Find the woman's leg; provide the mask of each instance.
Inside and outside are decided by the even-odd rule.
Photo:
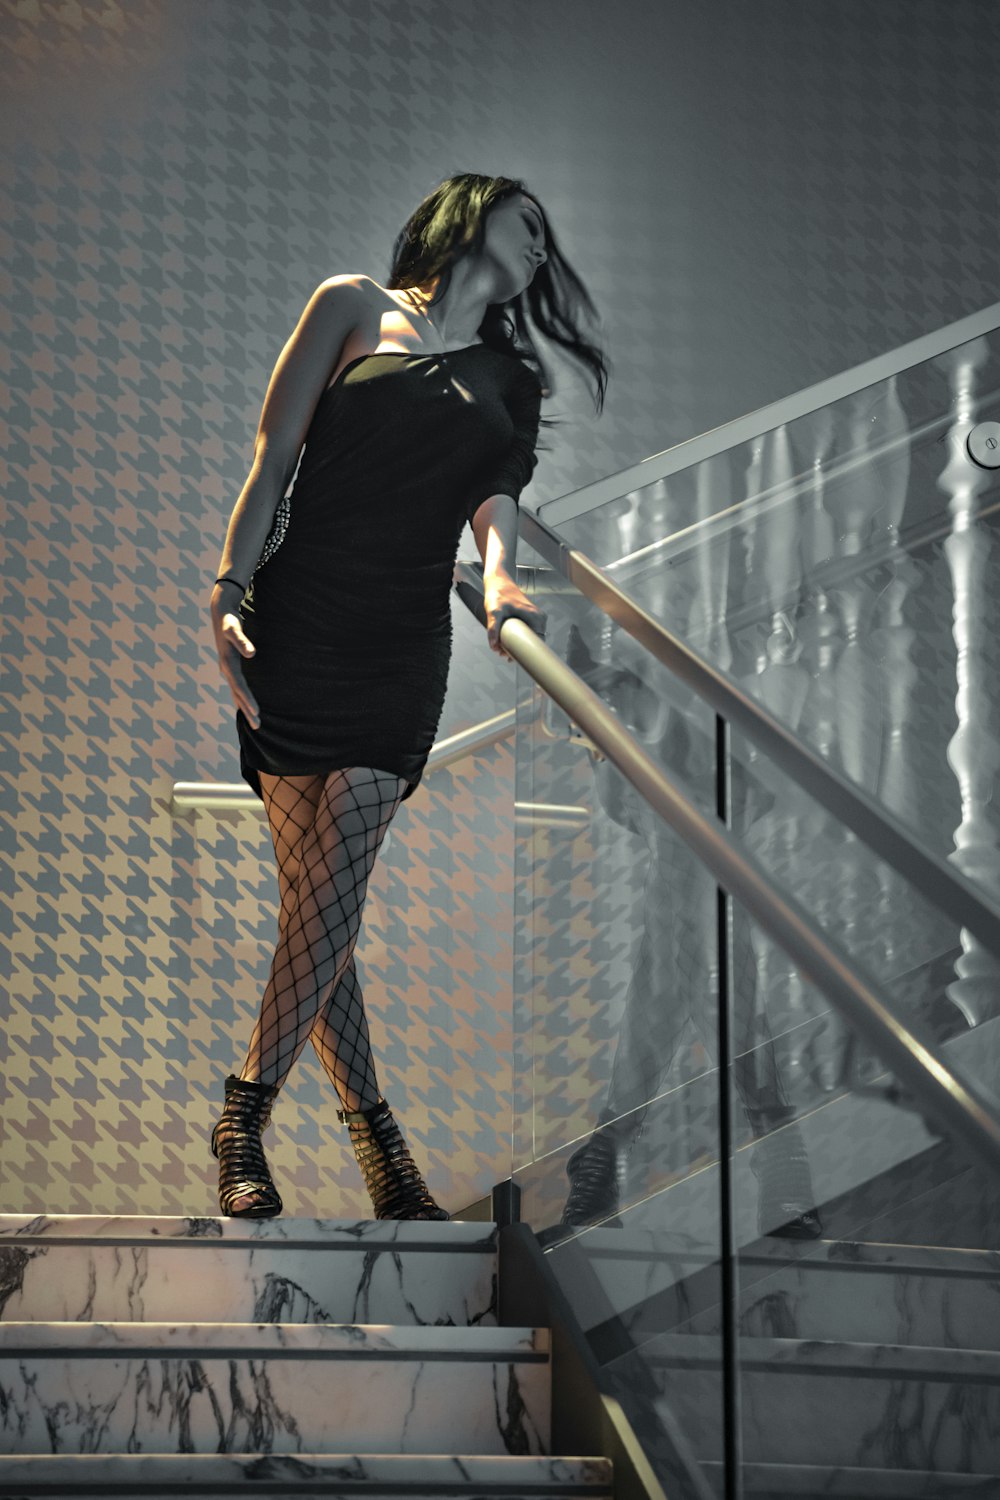
[[[319,1011],[309,1038],[345,1109],[353,1111],[372,1107],[381,1096],[371,1050],[362,994],[353,955],[325,1006]],[[282,931],[296,904],[296,885],[303,841],[315,815],[325,778],[321,776],[282,777],[261,773],[262,788],[277,862],[280,898],[279,931]]]
[[[295,904],[295,890],[303,841],[314,820],[325,780],[323,775],[283,776],[260,772],[259,777],[276,859],[280,894],[279,933],[283,931]]]
[[[374,768],[354,767],[330,772],[325,778],[260,775],[278,863],[281,904],[279,938],[262,1004],[241,1078],[279,1088],[313,1029],[316,1049],[347,1109],[366,1107],[378,1099],[361,994],[352,960],[370,873],[382,841],[407,787],[406,779]]]
[[[325,1007],[318,1014],[309,1038],[324,1069],[338,1093],[343,1109],[350,1112],[369,1109],[379,1102],[381,1095],[371,1048],[363,997],[353,955]]]
[[[342,1099],[344,1120],[378,1218],[447,1219],[450,1215],[435,1203],[379,1090],[372,1059],[362,997],[353,958],[370,871],[389,824],[406,790],[407,780],[372,767],[333,771],[324,779],[260,776],[278,863],[281,900],[279,939],[261,1010],[243,1072],[244,1087],[278,1090],[308,1037]],[[277,1211],[281,1204],[261,1160],[255,1181],[235,1182],[223,1212]]]

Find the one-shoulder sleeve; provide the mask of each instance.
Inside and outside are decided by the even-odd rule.
[[[509,494],[517,503],[537,464],[536,446],[539,427],[542,388],[536,373],[519,360],[517,374],[503,398],[513,425],[513,435],[507,452],[482,475],[478,476],[468,500],[467,517],[470,525],[477,508],[494,494]]]

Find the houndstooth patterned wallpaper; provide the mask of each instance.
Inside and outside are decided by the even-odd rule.
[[[997,120],[991,66],[1000,18],[977,0],[749,4],[509,0],[503,8],[437,0],[0,0],[3,70],[0,241],[3,328],[2,807],[5,976],[1,1030],[0,1167],[4,1211],[213,1213],[214,1172],[207,1141],[226,1073],[241,1063],[276,931],[277,890],[266,827],[257,815],[169,812],[174,780],[239,780],[232,709],[215,664],[206,604],[229,514],[247,474],[261,401],[276,357],[317,282],[342,270],[385,276],[393,238],[413,205],[443,177],[460,169],[521,175],[545,203],[563,248],[596,301],[613,370],[604,418],[595,422],[590,394],[561,359],[542,456],[525,503],[571,489],[997,300]],[[442,1200],[454,1210],[510,1172],[514,757],[509,742],[428,779],[397,818],[375,873],[358,951],[384,1087]],[[343,1216],[370,1211],[317,1063],[305,1054],[276,1107],[271,1157],[290,1214]],[[515,677],[455,603],[455,652],[442,736],[514,704]],[[628,967],[594,944],[586,971],[592,1004],[615,1016]],[[547,914],[579,946],[591,943],[600,905],[568,901]],[[568,887],[601,888],[587,833],[567,845]],[[616,903],[642,874],[625,861],[614,869]]]

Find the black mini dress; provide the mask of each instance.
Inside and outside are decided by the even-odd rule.
[[[447,686],[452,644],[449,597],[461,531],[483,501],[500,492],[518,500],[534,469],[541,397],[539,378],[521,359],[481,343],[443,354],[384,353],[363,355],[348,364],[318,399],[293,488],[282,505],[240,608],[243,629],[257,650],[240,664],[260,711],[257,729],[237,710],[241,775],[261,798],[260,774],[320,774],[354,765],[383,769],[408,780],[404,801],[418,786],[437,731]]]

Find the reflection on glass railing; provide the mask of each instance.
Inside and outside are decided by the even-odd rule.
[[[569,542],[590,547],[617,584],[670,630],[685,639],[847,777],[888,808],[920,841],[1000,902],[1000,800],[993,795],[1000,766],[1000,508],[996,503],[997,471],[981,468],[967,450],[975,426],[1000,411],[1000,336],[992,332],[561,525]],[[1000,959],[966,930],[960,934],[937,1021],[948,1031],[947,1006],[968,1026],[1000,1014]],[[866,859],[852,835],[825,831],[825,859],[835,856],[842,873],[840,901],[887,911],[895,896],[892,876],[877,866],[874,891],[848,878]],[[773,862],[780,865],[780,841],[819,836],[822,819],[786,820],[775,820]]]
[[[534,1179],[534,1223],[553,1245],[565,1231],[600,1222],[610,1226],[665,1184],[717,1159],[719,958],[716,884],[689,849],[612,764],[574,736],[572,724],[551,707],[547,714],[523,714],[518,739],[518,795],[562,804],[571,796],[591,810],[589,822],[568,835],[524,829],[517,845],[518,886],[524,893],[514,945],[522,957],[516,996],[521,1165],[555,1156]],[[699,807],[715,815],[715,719],[629,636],[584,600],[558,593],[542,602],[549,616],[548,642],[613,711],[630,733]],[[739,920],[729,941],[745,1004],[736,1015],[735,1070],[740,1094],[739,1141],[763,1143],[753,1157],[760,1171],[760,1232],[810,1238],[821,1232],[783,1071],[795,1049],[774,1049],[771,995],[757,983],[758,961],[748,924]],[[775,794],[749,766],[734,762],[731,776],[734,827],[747,831],[774,808]]]
[[[962,817],[954,836],[954,849],[949,856],[963,872],[995,896],[1000,896],[1000,811],[995,794],[1000,769],[1000,694],[996,667],[1000,637],[1000,559],[995,530],[981,515],[985,496],[996,487],[997,474],[970,464],[964,438],[974,422],[975,392],[991,356],[987,340],[980,340],[935,361],[952,390],[954,418],[947,463],[937,481],[947,500],[951,526],[943,547],[952,582],[956,688],[954,709],[958,724],[947,746],[947,759],[959,786]],[[956,961],[956,977],[948,988],[948,995],[972,1026],[1000,1014],[1000,961],[964,929],[961,935],[962,956]]]
[[[518,795],[582,809],[571,829],[519,830],[515,1085],[522,1214],[545,1242],[555,1272],[660,1475],[681,1496],[717,1491],[724,1457],[724,1311],[736,1302],[740,1431],[747,1462],[817,1464],[963,1472],[962,1428],[979,1409],[976,1360],[984,1305],[972,1284],[936,1299],[940,1278],[987,1272],[968,1258],[996,1245],[1000,1208],[983,1170],[738,902],[730,902],[727,940],[731,963],[732,1243],[739,1259],[735,1300],[726,1293],[718,1026],[721,950],[716,883],[700,862],[610,763],[551,706],[518,717]],[[1000,900],[1000,617],[995,475],[970,461],[968,432],[1000,408],[1000,344],[990,334],[558,526],[565,540],[595,557],[625,593],[698,651],[994,900]],[[939,1048],[948,1068],[995,1091],[1000,1071],[999,958],[939,910],[736,731],[730,741],[731,828],[776,890],[793,897],[905,1024]],[[614,622],[539,571],[551,643],[698,808],[715,811],[715,717]],[[849,1416],[819,1445],[803,1386]],[[938,1365],[919,1356],[952,1344],[949,1407]],[[932,1443],[899,1405],[936,1412]]]

